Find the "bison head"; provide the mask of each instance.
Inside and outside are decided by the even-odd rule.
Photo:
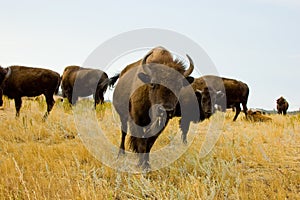
[[[196,95],[198,99],[200,98],[199,103],[200,101],[200,106],[203,112],[204,116],[204,118],[209,118],[215,111],[215,107],[217,100],[222,98],[226,95],[221,91],[217,91],[213,88],[209,87],[206,87],[202,89],[204,90],[196,90]]]
[[[285,104],[286,100],[281,96],[281,97],[277,99],[277,103],[278,105],[282,105]]]
[[[153,48],[148,54],[147,58],[143,60],[146,61],[148,63],[168,63],[173,62],[173,57],[171,53],[166,49],[163,47],[160,46]]]
[[[152,52],[149,52],[145,57],[142,62],[144,72],[139,72],[138,77],[143,83],[148,84],[149,94],[149,99],[151,103],[152,107],[152,115],[154,111],[156,116],[164,116],[170,118],[175,115],[176,106],[178,102],[178,97],[181,89],[186,86],[193,82],[194,79],[192,77],[188,77],[192,72],[194,68],[194,65],[192,60],[187,54],[190,64],[189,68],[186,71],[182,62],[178,60],[166,62],[162,64],[154,63],[146,64],[146,59],[150,56]]]
[[[6,68],[6,69],[1,67],[0,65],[0,106],[4,105],[3,104],[2,97],[3,94],[2,87],[1,87],[5,79],[9,76],[11,72],[10,68]]]
[[[2,68],[0,65],[0,85],[1,85],[8,73],[8,69]]]

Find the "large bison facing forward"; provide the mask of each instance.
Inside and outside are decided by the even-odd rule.
[[[278,114],[281,114],[286,115],[289,105],[285,98],[284,99],[281,95],[281,97],[277,99],[277,108]]]
[[[36,68],[20,66],[10,66],[12,67],[4,68],[0,67],[0,107],[3,104],[2,95],[6,95],[9,99],[14,99],[15,103],[16,112],[16,116],[19,116],[19,112],[22,104],[22,99],[20,98],[24,96],[31,97],[38,96],[42,94],[45,96],[47,105],[47,110],[43,118],[46,119],[53,106],[55,102],[52,95],[57,94],[59,88],[60,82],[60,76],[58,73],[48,69]]]
[[[64,98],[67,98],[70,103],[75,104],[79,97],[85,97],[93,94],[94,100],[94,106],[100,103],[102,104],[104,101],[104,93],[106,92],[109,82],[108,77],[106,73],[98,69],[85,68],[77,66],[67,66],[64,70],[62,77],[62,82],[61,86],[62,90],[62,94]]]
[[[166,126],[168,122],[175,114],[178,98],[181,88],[188,85],[193,79],[186,78],[192,73],[194,68],[192,60],[188,57],[190,64],[189,68],[185,69],[184,63],[178,60],[174,60],[170,52],[162,47],[153,48],[142,60],[129,65],[121,72],[120,79],[115,88],[113,96],[113,104],[120,117],[121,123],[122,139],[120,147],[120,153],[124,152],[124,144],[127,131],[127,124],[128,122],[131,134],[129,141],[131,149],[135,152],[139,153],[139,165],[144,168],[149,168],[149,153],[156,140]]]
[[[225,93],[224,98],[219,98],[216,102],[216,104],[220,105],[223,111],[225,111],[227,107],[228,108],[235,108],[236,112],[235,116],[234,116],[233,120],[234,122],[237,118],[241,110],[240,105],[241,103],[245,114],[247,118],[247,104],[249,92],[249,88],[248,88],[247,84],[237,80],[211,75],[208,75],[195,79],[192,85],[192,86],[195,90],[197,89],[201,90],[206,87],[211,87],[218,91]]]

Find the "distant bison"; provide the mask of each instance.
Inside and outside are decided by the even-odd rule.
[[[282,97],[282,96],[278,99],[277,100],[277,108],[278,114],[281,114],[286,115],[289,105],[285,98]]]
[[[15,103],[16,112],[16,116],[19,116],[19,112],[22,104],[22,98],[20,98],[24,96],[31,97],[38,96],[42,94],[45,96],[47,105],[47,110],[43,118],[46,119],[53,106],[55,102],[53,98],[53,94],[57,94],[59,88],[60,82],[60,76],[58,73],[48,69],[36,68],[20,66],[10,66],[12,67],[4,68],[0,67],[0,107],[3,104],[2,95],[6,95],[9,99],[14,99]]]
[[[77,66],[67,66],[64,70],[62,77],[62,85],[61,83],[62,93],[63,97],[68,99],[70,103],[74,105],[77,101],[79,97],[83,97],[93,95],[94,99],[94,106],[100,103],[104,103],[104,93],[106,92],[109,82],[108,77],[106,73],[98,69],[85,68]]]
[[[248,88],[247,84],[243,83],[243,82],[232,79],[220,77],[212,75],[207,75],[199,78],[195,79],[193,83],[191,84],[195,91],[197,89],[201,90],[205,87],[209,87],[213,88],[218,91],[220,91],[226,94],[223,98],[221,98],[217,99],[216,104],[220,105],[223,111],[226,111],[226,108],[235,108],[236,112],[235,116],[234,116],[233,120],[234,122],[237,118],[241,110],[240,105],[241,104],[242,104],[244,113],[245,113],[247,119],[247,104],[249,92],[249,88]]]
[[[272,121],[272,119],[271,118],[266,116],[262,113],[265,113],[259,110],[248,110],[248,120],[252,121],[253,122],[263,122]]]

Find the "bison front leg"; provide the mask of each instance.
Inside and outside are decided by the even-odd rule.
[[[182,141],[185,145],[186,143],[187,145],[187,134],[189,129],[190,123],[190,122],[182,118],[180,120],[180,128],[182,132],[182,137],[181,135]]]
[[[1,88],[0,89],[0,108],[3,104],[3,99],[2,101],[3,92]]]
[[[127,119],[121,119],[121,130],[122,134],[121,139],[120,147],[118,155],[118,158],[120,155],[124,155],[125,153],[125,141],[127,133],[128,126],[127,121]]]
[[[43,117],[43,120],[46,120],[49,114],[53,107],[55,102],[53,98],[53,95],[48,95],[46,96],[45,94],[47,106],[47,110]]]
[[[149,154],[147,157],[147,138],[136,138],[138,142],[137,151],[139,158],[139,160],[137,166],[142,168],[143,169],[150,168],[149,159]]]
[[[242,103],[243,109],[243,110],[245,114],[246,120],[247,118],[247,113],[248,109],[246,103],[244,102]]]
[[[65,92],[65,96],[68,100],[68,102],[72,105],[74,105],[76,103],[77,99],[77,97],[74,97],[73,99],[72,90],[66,90]]]
[[[237,121],[236,120],[241,110],[240,104],[238,102],[235,106],[236,110],[236,113],[234,117],[233,121]]]
[[[282,113],[284,114],[282,115],[286,115],[287,114],[287,110],[283,109]]]
[[[148,170],[151,168],[149,159],[150,155],[151,148],[152,148],[159,135],[161,134],[165,127],[166,126],[162,127],[160,131],[156,134],[155,135],[148,138],[146,138],[146,149],[145,153],[141,154],[140,159],[140,161],[142,169],[147,171]],[[146,133],[145,135],[147,135]]]
[[[150,158],[149,160],[150,155],[150,151],[156,140],[161,132],[156,135],[148,138],[147,137],[146,151],[143,155],[143,159],[142,168],[144,170],[149,170],[151,168],[150,163]]]
[[[22,101],[21,97],[16,97],[18,98],[14,98],[15,104],[16,113],[16,117],[19,117],[19,114],[22,103]]]

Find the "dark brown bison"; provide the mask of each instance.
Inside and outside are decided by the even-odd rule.
[[[217,91],[213,88],[209,87],[205,87],[201,89],[203,90],[196,89],[194,94],[189,93],[190,92],[187,92],[183,89],[180,93],[179,101],[176,108],[175,116],[180,117],[181,117],[180,122],[180,126],[182,133],[182,139],[183,143],[187,144],[187,138],[186,138],[188,130],[189,130],[190,122],[192,122],[197,123],[209,118],[214,112],[214,106],[216,103],[217,99],[222,98],[225,94],[220,91]],[[193,97],[194,95],[196,96],[198,104],[197,103],[198,107],[196,110],[194,106]],[[184,109],[185,111],[183,114],[182,109]],[[182,108],[182,104],[184,107]]]
[[[192,86],[195,90],[197,89],[201,90],[205,87],[210,87],[225,94],[223,98],[219,98],[216,100],[216,104],[221,106],[222,110],[226,112],[226,108],[235,108],[236,113],[233,119],[234,122],[237,118],[241,110],[240,105],[241,104],[242,104],[244,113],[247,119],[247,104],[249,93],[249,89],[247,85],[248,84],[243,83],[243,82],[232,79],[220,77],[212,75],[206,75],[196,79],[193,81]]]
[[[278,114],[281,114],[286,115],[289,105],[285,98],[281,96],[281,97],[277,99],[277,110]]]
[[[4,69],[0,67],[0,84],[1,82],[0,91],[0,106],[2,106],[2,94],[15,101],[16,116],[19,116],[19,112],[22,104],[22,99],[20,98],[24,96],[31,97],[38,96],[42,94],[45,96],[47,105],[47,110],[43,118],[46,119],[53,106],[55,102],[53,98],[53,94],[57,94],[59,87],[61,79],[58,73],[48,69],[36,68],[20,66],[12,66]]]
[[[77,66],[67,66],[64,70],[62,77],[62,81],[61,85],[63,97],[68,99],[71,104],[75,105],[79,97],[83,97],[93,95],[94,99],[94,106],[100,103],[102,104],[104,101],[104,93],[106,92],[109,82],[108,77],[106,73],[98,69],[85,68]]]
[[[139,153],[139,166],[145,168],[149,168],[149,153],[157,138],[164,129],[168,122],[175,114],[179,94],[182,88],[192,82],[193,78],[187,78],[192,72],[194,68],[192,60],[188,57],[190,65],[186,71],[183,62],[178,60],[174,60],[170,52],[162,47],[153,48],[142,60],[129,65],[121,72],[119,81],[115,88],[113,96],[113,104],[120,117],[121,125],[122,137],[119,154],[124,152],[125,148],[124,144],[129,123],[131,135],[129,140],[130,148],[135,152]],[[191,87],[190,90],[194,92]]]

